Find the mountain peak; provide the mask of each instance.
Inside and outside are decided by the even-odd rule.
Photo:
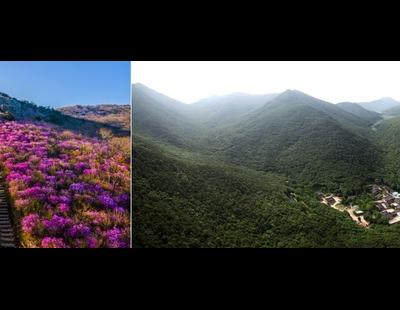
[[[396,100],[391,97],[384,97],[380,99],[380,101],[391,102],[396,102]]]
[[[8,94],[7,94],[0,92],[0,97],[11,98]]]
[[[382,98],[374,101],[368,102],[359,103],[360,105],[369,110],[374,111],[381,113],[384,111],[396,106],[400,106],[400,102],[399,102],[394,99],[390,97],[384,97]]]
[[[296,100],[308,98],[311,99],[311,98],[315,99],[315,98],[309,95],[298,90],[290,89],[288,89],[276,97],[276,99],[282,100],[292,100],[296,99]]]
[[[281,95],[288,96],[303,96],[312,97],[308,95],[307,94],[295,89],[288,89],[282,93],[281,94]]]

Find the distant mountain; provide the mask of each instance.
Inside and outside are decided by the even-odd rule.
[[[132,130],[142,134],[145,134],[159,141],[169,143],[176,146],[183,147],[193,146],[193,138],[196,134],[197,130],[197,126],[190,121],[186,115],[188,107],[188,105],[161,94],[141,84],[134,84],[132,87],[132,115],[133,119],[132,123],[133,127]]]
[[[246,114],[261,107],[278,95],[278,94],[255,95],[251,95],[243,93],[236,93],[224,96],[215,96],[201,100],[190,105],[190,110],[189,108],[186,114],[194,120],[211,127],[222,127],[237,121]]]
[[[388,97],[385,97],[375,101],[358,103],[359,105],[368,110],[378,112],[380,113],[391,108],[398,106],[400,106],[400,102],[397,101],[392,98]]]
[[[28,121],[45,122],[57,125],[70,130],[92,136],[97,136],[100,128],[107,128],[117,135],[126,135],[130,133],[127,130],[90,120],[81,119],[66,115],[54,109],[36,105],[32,102],[15,98],[3,93],[0,93],[0,120],[17,120]]]
[[[138,130],[146,132],[160,140],[173,142],[178,145],[188,144],[190,141],[182,141],[190,136],[191,143],[193,143],[194,134],[198,140],[199,136],[194,132],[207,131],[233,124],[238,121],[245,115],[259,108],[278,95],[277,94],[259,95],[252,95],[241,93],[237,93],[224,96],[215,96],[203,99],[193,104],[187,104],[173,99],[147,87],[142,84],[133,84],[133,109],[134,119],[133,126]]]
[[[400,105],[396,106],[395,106],[384,111],[383,113],[388,116],[400,116]]]
[[[330,187],[341,186],[344,191],[357,188],[369,175],[374,169],[377,154],[374,147],[367,138],[363,137],[361,133],[368,130],[366,122],[334,105],[317,99],[297,91],[286,91],[261,108],[244,118],[240,124],[235,126],[229,132],[222,132],[215,144],[217,149],[228,157],[232,162],[259,170],[280,172],[315,184],[324,184]]]
[[[245,94],[235,94],[203,100],[192,105],[188,105],[158,93],[142,85],[133,85],[133,130],[159,141],[212,156],[216,159],[262,171],[272,171],[298,177],[304,181],[330,187],[341,186],[343,190],[352,190],[360,187],[362,182],[374,171],[377,153],[368,138],[370,119],[353,114],[336,105],[318,99],[298,91],[290,90],[278,95],[253,96]]]
[[[57,109],[62,113],[73,117],[85,119],[107,124],[128,130],[130,130],[130,126],[131,106],[129,105],[103,104],[98,105],[87,105],[85,106],[79,105],[64,107]]]
[[[346,111],[360,118],[365,120],[371,125],[380,120],[381,119],[381,115],[377,112],[368,110],[364,108],[360,105],[355,103],[347,102],[343,102],[335,105]]]
[[[300,105],[306,105],[324,113],[339,122],[343,126],[347,129],[357,133],[363,133],[365,130],[368,123],[363,119],[339,108],[333,104],[316,98],[297,90],[287,90],[263,107],[264,111],[268,111],[272,108],[284,105],[293,105],[291,106]],[[258,110],[255,114],[259,114]]]

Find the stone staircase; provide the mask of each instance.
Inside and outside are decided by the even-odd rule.
[[[0,248],[13,248],[17,247],[13,227],[11,220],[9,207],[6,193],[6,189],[4,185],[4,179],[2,175],[0,175]]]

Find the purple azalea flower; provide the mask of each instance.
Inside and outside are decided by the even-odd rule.
[[[85,188],[85,184],[83,183],[74,183],[70,185],[69,189],[76,192],[81,193],[83,192]]]
[[[98,197],[101,204],[108,208],[114,209],[118,206],[116,202],[109,196],[109,195],[103,194]]]
[[[89,235],[91,231],[89,227],[83,224],[75,224],[75,225],[68,229],[67,234],[69,236],[75,238],[81,237],[85,237]]]
[[[46,237],[44,238],[43,238],[41,243],[41,247],[46,248],[67,248],[67,247],[63,239],[62,238]]]
[[[39,222],[39,215],[35,213],[33,213],[26,216],[22,219],[22,230],[26,233],[32,233],[32,230],[36,227]]]

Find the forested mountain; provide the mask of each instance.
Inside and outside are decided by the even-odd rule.
[[[360,105],[355,103],[347,102],[341,102],[343,103],[338,103],[337,106],[346,111],[360,118],[365,120],[371,125],[380,120],[381,119],[381,115],[377,112],[368,110],[364,108]]]
[[[395,151],[383,151],[382,146],[396,136],[397,127],[389,127],[384,120],[375,133],[371,128],[371,122],[378,116],[352,104],[335,105],[312,97],[298,91],[287,91],[279,95],[253,98],[249,95],[235,94],[221,98],[213,98],[189,105],[171,99],[146,88],[134,86],[133,103],[133,174],[133,198],[134,246],[144,247],[375,247],[400,246],[399,227],[380,226],[374,229],[362,229],[346,215],[320,204],[315,196],[318,191],[333,192],[346,196],[361,192],[370,181],[380,177]],[[202,105],[211,112],[201,115]],[[222,105],[218,114],[218,101]],[[228,115],[231,107],[233,115]]]
[[[382,112],[391,108],[398,106],[400,106],[400,102],[397,101],[392,98],[388,97],[387,97],[377,100],[369,102],[357,103],[366,109],[369,110],[381,113]]]
[[[185,115],[186,109],[189,107],[185,104],[158,93],[141,84],[134,84],[132,92],[133,107],[132,114],[133,119],[132,123],[134,132],[146,134],[160,141],[168,143],[181,147],[189,147],[193,146],[193,136],[196,136],[196,127]]]
[[[331,189],[338,185],[345,192],[359,189],[363,181],[367,179],[374,171],[377,153],[367,138],[362,137],[358,133],[363,130],[367,130],[367,123],[331,104],[316,99],[296,91],[287,91],[247,117],[243,121],[228,132],[222,133],[217,143],[223,153],[235,164],[248,166],[257,170],[278,172],[296,177],[317,187],[322,184]]]

